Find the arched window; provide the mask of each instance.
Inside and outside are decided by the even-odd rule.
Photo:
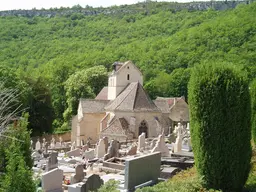
[[[131,79],[130,78],[129,74],[127,74],[127,80]]]
[[[144,132],[147,139],[148,135],[148,128],[147,124],[145,120],[144,120],[140,123],[139,130],[139,135],[140,135]]]

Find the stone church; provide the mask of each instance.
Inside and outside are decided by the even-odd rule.
[[[175,123],[180,121],[185,123],[189,121],[189,115],[188,106],[183,97],[173,98],[168,98],[158,97],[153,102],[143,88],[143,76],[141,72],[130,60],[124,63],[116,62],[113,65],[113,70],[108,79],[108,86],[102,89],[95,99],[80,99],[77,115],[72,120],[72,127],[71,142],[75,141],[77,146],[89,139],[93,142],[97,142],[99,138],[106,136],[110,139],[115,139],[119,141],[125,141],[137,138],[144,131],[147,137],[156,137],[164,131],[165,134],[169,134]]]

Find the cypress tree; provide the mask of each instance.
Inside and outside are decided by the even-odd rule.
[[[193,70],[188,87],[189,95],[188,99],[190,108],[191,134],[193,151],[195,158],[195,164],[199,174],[202,176],[206,188],[220,189],[224,191],[241,191],[247,179],[250,170],[251,148],[250,140],[251,138],[251,126],[250,119],[251,115],[250,98],[247,75],[241,68],[232,66],[231,64],[217,63],[212,64],[204,64],[196,66]]]
[[[251,82],[250,87],[251,100],[251,104],[252,116],[251,114],[252,120],[251,118],[252,124],[252,137],[255,144],[256,144],[256,79],[255,79]]]

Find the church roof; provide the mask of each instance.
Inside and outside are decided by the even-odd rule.
[[[102,89],[98,94],[95,99],[98,100],[108,100],[108,87],[107,86],[103,88]]]
[[[81,106],[82,108],[82,112],[85,113],[94,113],[105,112],[105,109],[104,108],[109,101],[110,100],[104,100],[88,99],[80,99]]]
[[[184,97],[157,97],[155,101],[154,99],[154,102],[159,109],[161,109],[162,113],[170,113],[171,109],[180,101],[185,101]]]
[[[129,128],[129,125],[125,118],[114,118],[114,119],[110,125],[103,130],[101,132],[102,135],[107,134],[124,135],[128,135],[126,134],[130,132],[131,131],[127,128]]]
[[[161,109],[162,113],[169,113],[169,111],[170,113],[169,106],[166,100],[154,100],[155,105],[160,109]]]
[[[145,91],[142,86],[139,82],[131,82],[124,90],[124,91],[119,94],[117,98],[110,102],[105,108],[106,110],[113,111],[160,111],[154,103],[149,97],[147,93]]]
[[[164,97],[157,97],[155,101],[157,101],[154,103],[161,101],[167,102],[166,103],[170,109],[174,104],[175,104],[181,100],[184,100],[185,101],[184,97],[168,97],[170,98]]]

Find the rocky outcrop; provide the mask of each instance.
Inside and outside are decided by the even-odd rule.
[[[135,6],[131,6],[125,5],[117,7],[111,8],[113,7],[105,8],[88,8],[72,9],[73,8],[56,9],[58,8],[45,10],[46,9],[38,10],[34,9],[30,10],[18,10],[0,11],[0,16],[12,16],[33,17],[37,16],[48,17],[53,17],[57,15],[64,16],[70,16],[75,13],[79,13],[85,16],[97,15],[102,14],[133,14],[141,12],[148,12],[149,10],[143,3],[138,3],[138,8]],[[219,10],[233,9],[240,4],[249,4],[254,0],[250,0],[246,1],[214,1],[202,2],[180,3],[169,3],[161,8],[165,10],[178,11],[185,9],[190,11],[194,11],[198,10],[201,11],[210,9]],[[154,8],[150,8],[150,12],[151,11],[154,11]]]

